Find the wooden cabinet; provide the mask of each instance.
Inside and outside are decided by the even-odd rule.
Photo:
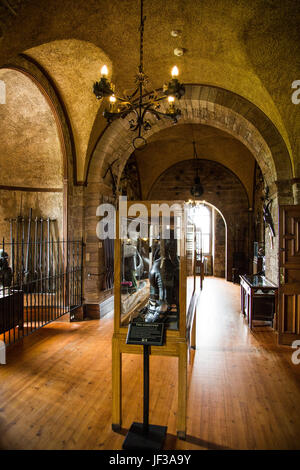
[[[273,326],[275,313],[276,313],[277,295],[278,290],[277,286],[263,276],[255,275],[240,275],[241,297],[241,310],[247,320],[250,329],[252,329],[255,321],[267,322]]]
[[[9,288],[4,290],[8,292],[3,293],[0,297],[0,335],[18,326],[23,327],[23,321],[24,323],[23,314],[23,291],[11,291]]]

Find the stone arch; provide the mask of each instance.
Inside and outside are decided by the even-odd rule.
[[[186,85],[186,92],[184,96],[178,103],[182,113],[179,123],[200,123],[220,128],[229,133],[242,142],[251,152],[260,166],[266,182],[269,186],[279,181],[290,181],[293,176],[293,171],[290,156],[284,140],[270,119],[255,105],[239,95],[224,89],[208,85]],[[119,119],[111,124],[102,135],[95,148],[86,181],[96,183],[102,182],[102,168],[113,162],[115,159],[119,159],[114,170],[119,180],[127,160],[133,151],[132,142],[132,134],[129,130],[128,120]],[[172,122],[166,119],[158,120],[149,118],[153,127],[145,134],[146,139],[160,130],[172,126]]]
[[[19,56],[14,62],[0,68],[0,70],[6,69],[13,70],[22,74],[29,78],[42,94],[47,102],[55,120],[59,136],[61,149],[63,157],[63,176],[64,180],[68,179],[72,173],[75,163],[76,155],[73,151],[72,140],[72,136],[68,124],[68,118],[66,111],[63,107],[63,102],[57,94],[56,90],[50,82],[49,77],[45,76],[42,69],[38,67],[38,64],[30,63],[25,57]]]
[[[2,109],[2,139],[0,139],[1,151],[1,178],[0,187],[3,204],[1,208],[2,215],[1,222],[6,217],[14,217],[22,207],[22,215],[31,207],[36,214],[53,218],[57,220],[58,235],[62,238],[67,236],[67,221],[65,215],[65,208],[67,196],[65,189],[65,182],[68,176],[67,149],[62,123],[55,104],[37,77],[30,73],[26,68],[19,65],[12,64],[0,68],[0,76],[6,82],[7,98],[6,104]],[[2,235],[8,237],[7,228],[5,224],[1,224]],[[45,207],[49,210],[48,215],[44,211]]]
[[[227,261],[227,269],[226,278],[231,281],[234,258],[234,253],[243,253],[245,266],[243,267],[247,270],[246,260],[249,258],[249,241],[251,238],[249,231],[249,201],[246,189],[238,177],[231,171],[223,165],[214,161],[201,159],[198,164],[200,179],[202,182],[204,192],[200,199],[217,208],[223,219],[227,228],[227,241],[226,245]],[[194,160],[184,160],[173,165],[163,172],[153,185],[149,195],[149,200],[171,200],[175,199],[188,201],[191,197],[190,188],[193,183],[194,171]],[[180,193],[176,197],[173,185],[176,180],[178,181],[179,176]]]
[[[79,184],[83,183],[89,148],[93,141],[95,120],[99,110],[99,103],[92,91],[93,83],[100,78],[100,72],[102,65],[107,64],[110,75],[113,71],[113,65],[107,54],[98,46],[91,42],[70,37],[66,39],[59,39],[44,43],[25,51],[22,55],[30,62],[40,67],[55,84],[56,90],[69,113],[69,126],[72,133],[74,152],[76,156],[74,163],[74,181]]]
[[[21,72],[33,81],[47,101],[53,113],[57,125],[63,156],[63,177],[64,181],[63,190],[64,199],[63,210],[64,214],[63,221],[63,225],[64,239],[70,235],[75,238],[82,238],[82,226],[78,221],[83,215],[82,201],[84,188],[77,178],[77,156],[75,140],[71,123],[71,119],[64,99],[57,87],[55,82],[44,67],[34,58],[26,54],[21,54],[12,61],[1,68],[7,68]]]

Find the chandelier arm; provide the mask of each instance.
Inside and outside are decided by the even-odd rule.
[[[131,104],[130,100],[120,97],[115,95],[116,99],[122,103],[123,104],[127,104],[131,106]]]
[[[133,132],[134,132],[139,128],[139,124],[136,124],[136,126],[129,129],[132,131]],[[140,131],[138,137],[142,136],[140,134],[140,133]]]
[[[161,114],[163,114],[155,110],[150,108],[150,109],[147,110],[147,111],[152,113],[156,118],[157,120],[161,120],[160,115]]]
[[[176,113],[172,114],[171,114],[167,112],[162,112],[150,109],[149,111],[153,113],[154,114],[166,117],[173,118],[180,114],[180,113],[177,112],[180,111],[181,110],[175,110],[177,111]]]
[[[162,90],[160,89],[156,90],[154,90],[150,92],[146,92],[148,93],[142,95],[142,98],[147,98],[147,97],[155,92]],[[153,102],[158,102],[164,100],[167,96],[168,95],[165,95],[161,96],[155,99]],[[134,104],[137,102],[139,102],[140,97],[136,98],[131,102]]]
[[[145,131],[146,130],[150,128],[151,128],[151,124],[148,122],[147,124],[147,121],[144,122],[145,117],[147,113],[148,112],[152,112],[150,113],[155,114],[155,110],[151,109],[152,104],[150,102],[148,105],[144,105],[143,107],[143,111],[140,118],[139,128],[140,126],[139,133],[139,138],[141,135],[141,129],[143,124],[144,126]],[[145,127],[146,124],[147,127]]]
[[[134,132],[135,131],[138,129],[139,129],[139,138],[140,136],[140,119],[138,111],[136,109],[132,109],[132,111],[135,115],[136,123],[134,126],[134,119],[133,119],[129,121],[130,125],[130,130]]]
[[[149,105],[145,105],[144,104],[143,109],[144,107],[143,112],[141,117],[142,119],[143,120],[145,116],[148,111],[151,111],[151,104]]]
[[[119,112],[119,116],[124,119],[126,116],[132,112],[136,111],[135,110],[131,108],[126,109],[125,111],[121,111]]]
[[[112,112],[106,111],[104,112],[104,116],[108,121],[109,122],[115,121],[116,119],[121,118],[123,119],[129,114],[133,111],[135,112],[135,110],[131,108],[127,108],[127,109],[116,112]]]
[[[130,101],[130,103],[135,95],[136,97],[136,95],[139,91],[139,87],[138,85],[134,92],[130,95],[127,96],[128,101]]]

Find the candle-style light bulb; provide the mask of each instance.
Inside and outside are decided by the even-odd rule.
[[[169,108],[168,112],[171,114],[173,114],[175,111],[174,102],[175,104],[175,97],[171,95],[169,95],[168,98]]]
[[[114,94],[112,94],[109,98],[110,105],[110,109],[109,109],[111,113],[112,113],[116,112],[115,105],[116,107],[115,102],[116,104],[116,98]]]
[[[103,78],[107,78],[108,74],[108,69],[106,65],[103,65],[101,69],[101,77]]]
[[[177,78],[179,74],[179,70],[178,70],[177,66],[174,66],[172,69],[171,73],[172,77],[172,79],[173,79]]]

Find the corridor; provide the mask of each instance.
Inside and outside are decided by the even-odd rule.
[[[206,278],[199,302],[197,316],[197,348],[189,374],[187,441],[176,440],[177,384],[177,359],[168,357],[152,357],[150,361],[151,384],[150,395],[150,423],[168,425],[168,433],[164,449],[295,449],[300,447],[300,366],[293,365],[291,361],[292,350],[286,347],[277,347],[275,334],[269,329],[261,327],[252,334],[248,329],[240,312],[239,286],[216,278]],[[125,434],[132,422],[142,420],[142,358],[135,355],[123,355],[123,428],[120,434],[111,431],[111,351],[112,317],[107,316],[102,319],[71,323],[65,318],[46,326],[21,342],[8,351],[8,364],[0,367],[0,449],[121,449]]]
[[[199,302],[197,324],[197,349],[190,384],[188,433],[200,437],[213,449],[216,444],[233,449],[295,449],[300,447],[300,365],[296,366],[292,364],[291,357],[293,350],[287,347],[277,346],[277,335],[268,327],[257,327],[253,333],[249,330],[243,317],[240,312],[240,286],[215,278],[206,278]]]

